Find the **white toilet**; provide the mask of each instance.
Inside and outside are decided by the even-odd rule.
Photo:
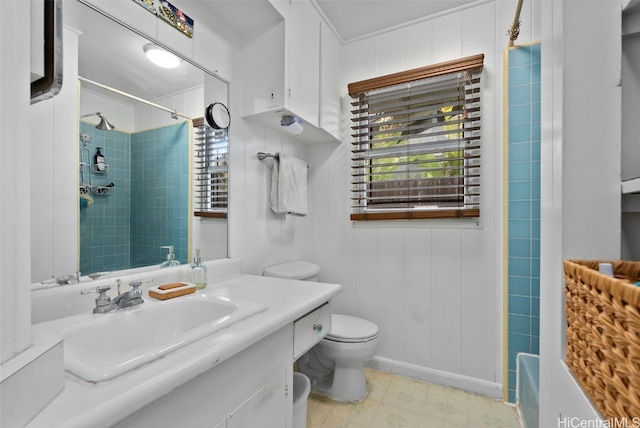
[[[363,400],[367,394],[366,382],[364,372],[364,363],[372,358],[375,354],[378,341],[378,328],[376,324],[366,320],[350,316],[333,314],[331,321],[331,330],[326,337],[304,355],[300,357],[297,363],[299,371],[308,376],[311,381],[312,389],[336,399],[348,402],[355,402]],[[319,276],[319,266],[308,262],[298,261],[271,266],[265,269],[263,275],[273,277],[312,281],[317,281]]]

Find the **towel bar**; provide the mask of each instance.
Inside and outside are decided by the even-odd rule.
[[[270,153],[258,152],[257,155],[258,159],[262,161],[263,160],[268,157],[275,158],[273,159],[279,160],[279,155],[278,153],[274,154]]]
[[[257,155],[258,159],[261,161],[267,158],[268,157],[270,157],[276,160],[279,160],[279,155],[278,153],[272,154],[273,153],[258,152]],[[308,168],[309,168],[308,164],[307,167]]]

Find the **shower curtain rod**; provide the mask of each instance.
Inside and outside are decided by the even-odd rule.
[[[193,120],[192,118],[171,109],[154,103],[138,97],[119,90],[83,77],[79,76],[78,77],[79,80],[83,81],[110,91],[129,98],[146,104],[151,106],[165,111],[171,113],[173,118],[175,119],[179,116],[185,119],[189,120]]]
[[[520,30],[520,16],[523,0],[518,0],[518,1],[514,17],[513,23],[506,33],[509,35],[509,39],[508,47],[514,47],[514,41],[518,38]]]

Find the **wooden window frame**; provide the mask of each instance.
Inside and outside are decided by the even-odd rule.
[[[455,181],[464,180],[464,184],[448,184],[453,188],[458,187],[463,189],[461,206],[448,208],[429,209],[407,208],[401,208],[399,202],[397,208],[369,208],[368,204],[361,206],[360,200],[369,198],[371,190],[356,190],[357,184],[353,182],[354,205],[350,217],[352,221],[377,220],[396,220],[462,218],[476,218],[480,216],[479,200],[480,196],[480,109],[481,99],[479,93],[480,77],[483,67],[484,54],[480,54],[459,59],[356,82],[348,85],[349,95],[354,98],[353,123],[352,129],[354,133],[352,167],[355,175],[365,176],[366,186],[372,185],[371,177],[374,175],[366,164],[355,165],[357,161],[368,159],[370,163],[372,158],[358,157],[356,151],[364,152],[363,147],[370,147],[374,141],[371,137],[373,133],[367,125],[369,118],[369,107],[360,109],[369,102],[361,99],[367,93],[440,76],[444,79],[449,75],[472,72],[478,76],[477,115],[472,119],[467,119],[466,110],[464,119],[460,119],[463,129],[461,140],[466,140],[467,130],[464,126],[472,121],[477,122],[477,143],[475,160],[471,166],[467,165],[466,157],[467,149],[462,149],[464,159],[461,168],[464,172]],[[467,178],[472,176],[478,194],[473,195],[475,203],[467,205]],[[403,186],[409,188],[414,179],[404,179]],[[398,161],[397,165],[407,166],[407,162]],[[392,196],[387,205],[395,203]],[[470,168],[475,168],[473,173],[467,172]],[[464,109],[468,108],[465,97]],[[412,190],[404,190],[408,194]],[[416,196],[406,196],[410,199]],[[462,85],[466,88],[466,82]]]

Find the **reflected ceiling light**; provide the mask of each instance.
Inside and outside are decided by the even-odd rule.
[[[148,43],[143,46],[143,49],[148,59],[156,65],[163,68],[174,68],[178,67],[180,63],[180,59],[178,57],[171,53],[152,43]]]

